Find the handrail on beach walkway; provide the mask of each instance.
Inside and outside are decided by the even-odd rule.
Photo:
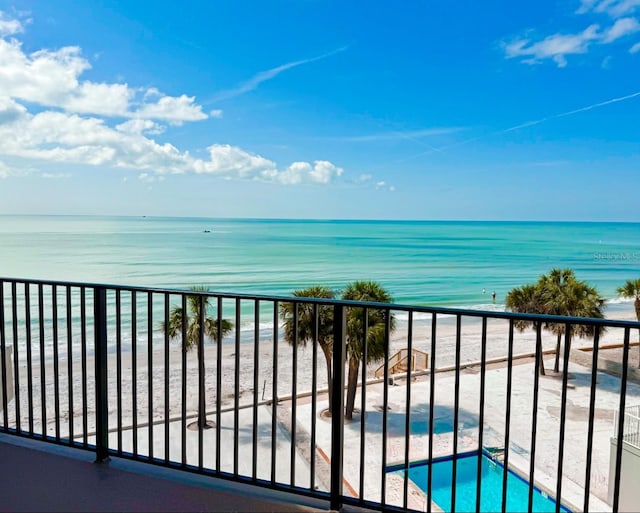
[[[610,451],[602,423],[607,421],[621,440],[627,423],[604,418],[600,411],[627,411],[629,335],[640,323],[630,321],[576,318],[392,304],[10,278],[0,278],[0,432],[93,451],[97,461],[119,457],[323,499],[333,511],[351,505],[387,511],[431,511],[440,508],[443,499],[428,465],[447,461],[452,484],[446,501],[450,509],[479,508],[483,498],[482,447],[503,447],[498,510],[513,507],[506,497],[512,471],[526,481],[523,509],[532,510],[542,488],[557,511],[607,507],[616,512],[625,503],[620,488],[622,444],[617,445],[610,476],[595,467],[594,455]],[[570,349],[565,336],[561,373],[538,373],[555,346],[555,335],[543,331],[549,323],[564,325],[566,334],[574,324],[594,327],[592,367],[579,370],[570,385]],[[623,340],[622,375],[613,385],[599,386],[598,349],[604,335]],[[471,506],[458,504],[455,480],[470,460],[479,474]],[[612,502],[606,506],[604,484],[613,484]],[[408,364],[409,355],[421,355],[424,366]],[[526,331],[519,332],[520,320],[530,323]]]

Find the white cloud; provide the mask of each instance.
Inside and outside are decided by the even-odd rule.
[[[197,158],[168,142],[160,143],[149,137],[162,133],[166,129],[161,122],[175,125],[208,117],[191,95],[167,96],[154,87],[134,89],[123,83],[99,83],[81,79],[82,74],[91,67],[78,47],[69,46],[54,50],[44,49],[28,54],[24,52],[19,40],[0,38],[0,155],[31,161],[95,166],[136,170],[140,181],[148,183],[164,180],[162,175],[188,173],[216,175],[228,179],[262,180],[285,184],[311,183],[327,184],[344,173],[342,169],[327,161],[295,162],[282,169],[273,161],[231,145],[213,144],[208,147],[208,158]],[[10,24],[0,11],[0,35],[22,31],[21,23]],[[13,176],[17,173],[0,162],[0,177]],[[39,174],[42,178],[67,178],[66,174],[47,171]],[[292,67],[323,58],[328,54],[284,66]],[[210,116],[222,117],[222,110],[212,110]],[[36,104],[40,107],[33,112],[26,106]],[[126,118],[116,125],[112,117]]]
[[[547,59],[553,60],[560,67],[565,67],[567,63],[567,56],[578,54],[586,54],[592,45],[606,45],[611,44],[627,36],[640,31],[640,23],[636,17],[631,16],[640,6],[640,0],[582,0],[576,14],[589,14],[602,20],[599,24],[591,24],[581,32],[565,34],[557,33],[535,41],[530,38],[518,38],[508,43],[502,43],[506,58],[522,58],[522,62],[529,64],[535,64]]]
[[[363,182],[364,182],[368,181],[372,179],[372,175],[370,174],[362,174],[358,177],[358,181]]]
[[[563,67],[567,64],[565,56],[571,54],[581,54],[586,53],[590,44],[600,38],[598,25],[592,24],[579,34],[555,34],[547,37],[541,41],[534,43],[527,39],[517,40],[505,46],[505,53],[507,58],[524,57],[528,57],[523,62],[530,63],[534,63],[544,59],[550,58],[554,60],[559,67]]]
[[[334,178],[342,175],[343,171],[342,169],[327,161],[315,161],[313,165],[307,162],[295,162],[281,172],[274,169],[266,169],[261,172],[260,176],[265,179],[285,184],[297,184],[307,182],[324,184],[328,184]]]
[[[313,182],[325,184],[329,183],[334,177],[340,177],[343,173],[343,169],[335,166],[335,165],[328,161],[315,161],[313,169],[309,172],[309,176]]]
[[[138,175],[138,180],[143,182],[146,183],[163,182],[165,179],[165,177],[161,175],[160,176],[152,174],[146,173],[142,173]]]
[[[377,189],[383,189],[387,190],[391,192],[395,191],[395,186],[387,184],[385,181],[378,181],[375,185],[376,190]]]
[[[640,30],[640,24],[634,17],[619,18],[605,33],[602,40],[603,43],[610,43],[620,38],[638,31]]]
[[[601,13],[605,13],[614,18],[627,15],[637,10],[640,6],[640,0],[582,0],[577,13],[582,14],[590,12]]]
[[[22,22],[16,19],[7,19],[4,14],[5,13],[0,12],[0,37],[5,37],[13,35],[24,31],[24,28]]]
[[[218,118],[218,119],[223,117],[223,110],[219,109],[214,109],[209,112],[210,117],[214,118]]]
[[[158,99],[156,103],[148,104],[144,105],[134,113],[138,117],[152,119],[160,119],[168,121],[174,124],[180,124],[185,121],[194,121],[206,119],[207,115],[202,112],[201,106],[195,104],[195,98],[186,96],[184,94],[179,97],[164,96]]]
[[[629,53],[634,54],[640,51],[640,42],[635,44],[629,49]]]
[[[270,181],[285,184],[312,183],[326,184],[342,174],[342,169],[327,161],[317,161],[312,164],[305,162],[295,162],[283,170],[279,170],[276,163],[261,156],[252,154],[234,146],[217,144],[209,147],[209,159],[194,158],[187,152],[182,152],[170,143],[160,144],[146,137],[143,132],[156,127],[153,122],[141,120],[130,120],[112,129],[100,118],[88,118],[62,112],[44,111],[33,115],[13,100],[0,100],[0,120],[7,119],[0,126],[0,154],[30,159],[140,170],[149,176],[176,173],[212,174],[224,177]]]
[[[123,83],[98,83],[80,80],[81,75],[92,66],[83,56],[79,47],[69,46],[54,50],[42,49],[30,54],[24,52],[20,41],[0,39],[0,96],[8,96],[48,107],[57,107],[70,112],[134,118],[138,117],[164,120],[177,124],[187,121],[195,121],[208,118],[201,107],[194,103],[194,98],[184,95],[174,97],[161,94],[155,89],[148,90],[134,89]]]
[[[115,126],[116,129],[122,132],[130,134],[142,134],[144,133],[154,135],[160,134],[164,132],[164,127],[150,120],[138,119],[132,119]]]
[[[45,179],[66,179],[71,178],[71,174],[69,173],[55,173],[43,172],[40,176]]]

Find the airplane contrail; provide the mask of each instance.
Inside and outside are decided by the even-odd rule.
[[[232,98],[253,90],[257,88],[261,83],[272,79],[281,73],[292,68],[324,59],[331,56],[349,49],[347,45],[336,49],[318,56],[291,62],[263,71],[259,72],[249,79],[235,88],[230,90],[222,91],[206,102],[207,104]]]
[[[552,115],[536,120],[527,122],[504,129],[498,131],[468,139],[449,145],[423,152],[395,162],[403,162],[436,152],[442,152],[454,147],[463,145],[490,137],[518,130],[524,128],[537,125],[547,121],[564,117],[591,110],[597,108],[631,99],[640,96],[640,91],[623,96],[614,98],[562,113]]]

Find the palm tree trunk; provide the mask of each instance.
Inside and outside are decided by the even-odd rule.
[[[329,412],[332,412],[332,393],[333,389],[332,374],[332,354],[331,347],[324,343],[321,347],[325,357],[326,363],[327,376],[328,398],[328,408]]]
[[[556,353],[554,367],[554,372],[559,372],[559,359],[561,342],[562,334],[558,333],[557,338]]]
[[[198,416],[198,427],[205,429],[207,426],[206,412],[205,389],[204,385],[199,393]],[[198,363],[199,373],[200,379],[204,381],[204,360],[201,354],[202,349],[198,347]]]
[[[546,374],[544,366],[543,354],[542,349],[542,340],[537,337],[536,338],[536,351],[539,352],[540,356],[540,362],[539,369],[540,375],[545,376]]]
[[[353,356],[350,356],[348,364],[348,377],[347,396],[345,414],[345,420],[352,420],[355,403],[356,390],[357,390],[358,373],[360,362],[359,358]]]

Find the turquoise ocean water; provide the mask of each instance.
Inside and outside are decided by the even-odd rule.
[[[354,279],[371,279],[380,281],[399,303],[499,309],[511,287],[534,281],[553,267],[573,268],[578,276],[596,286],[604,297],[617,303],[615,289],[627,279],[640,277],[640,223],[358,221],[267,220],[184,218],[40,216],[0,216],[0,276],[177,288],[203,283],[215,291],[262,294],[289,295],[292,290],[314,284],[325,284],[339,289]],[[496,305],[491,302],[491,293],[496,290]]]
[[[339,290],[352,280],[371,279],[381,282],[399,304],[459,307],[487,310],[504,310],[504,297],[511,288],[531,282],[554,267],[572,267],[579,278],[594,284],[608,301],[607,314],[611,317],[628,317],[633,308],[632,302],[618,298],[615,289],[628,279],[640,277],[640,224],[610,223],[324,221],[122,217],[0,216],[0,277],[52,280],[183,289],[200,284],[218,292],[289,296],[293,290],[320,283]],[[144,348],[148,338],[146,297],[138,296],[136,342]],[[252,341],[254,326],[253,302],[241,302],[241,339]],[[260,338],[271,339],[273,310],[271,302],[260,304]],[[154,297],[152,339],[160,348],[163,338],[160,321],[163,317],[162,297]],[[46,292],[44,309],[48,359],[52,355],[51,294]],[[132,340],[130,296],[123,296],[123,339]],[[25,305],[19,295],[17,308],[20,352],[24,352]],[[114,296],[110,296],[108,310],[110,350],[114,351],[115,319]],[[58,289],[58,315],[61,334],[65,331],[64,289]],[[72,299],[72,315],[75,323],[81,318],[77,290]],[[234,301],[223,303],[223,316],[234,319]],[[5,284],[5,311],[11,311],[10,288]],[[428,324],[431,316],[417,313],[413,322]],[[80,349],[80,334],[76,328],[73,334],[74,352]],[[397,312],[398,327],[406,326],[407,313]],[[37,334],[38,324],[33,316],[31,330]],[[34,291],[31,300],[34,314],[37,309]],[[447,315],[442,322],[454,322]],[[495,304],[490,296],[496,291]]]

